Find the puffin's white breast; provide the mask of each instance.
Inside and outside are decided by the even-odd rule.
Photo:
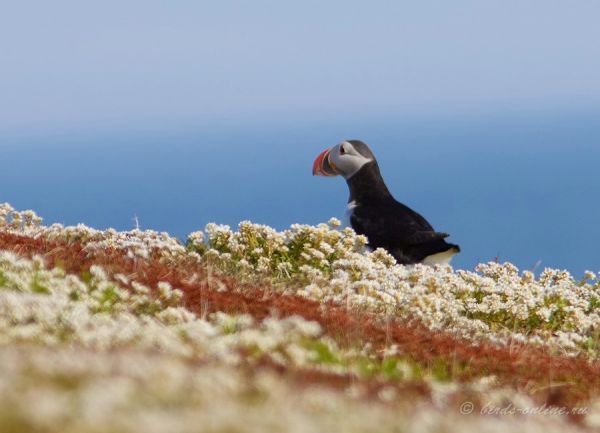
[[[422,263],[426,265],[433,266],[437,264],[450,264],[453,257],[457,252],[455,248],[450,248],[449,250],[439,253],[434,254],[426,257],[425,258]]]
[[[347,205],[344,217],[344,221],[342,221],[343,225],[343,227],[351,227],[350,217],[351,217],[353,213],[355,208],[358,207],[358,203],[354,200],[350,202]]]

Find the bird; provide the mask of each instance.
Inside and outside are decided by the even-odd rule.
[[[458,245],[446,242],[447,233],[437,232],[423,216],[395,199],[387,187],[381,174],[378,162],[369,146],[361,140],[346,140],[320,153],[313,163],[312,175],[325,176],[341,176],[345,178],[350,192],[347,208],[351,225],[355,233],[366,236],[370,249],[384,248],[395,258],[398,264],[411,265],[419,263],[432,266],[438,264],[450,264],[453,256],[461,250]]]

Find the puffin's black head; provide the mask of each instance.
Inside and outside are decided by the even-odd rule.
[[[359,140],[348,140],[342,142],[328,150],[323,151],[315,160],[313,164],[313,175],[330,176],[342,175],[346,180],[350,178],[355,174],[366,164],[370,162],[375,161],[375,157],[367,144]]]

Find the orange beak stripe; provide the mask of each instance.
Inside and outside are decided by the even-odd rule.
[[[326,176],[336,176],[337,174],[335,170],[335,166],[329,162],[329,153],[331,149],[327,149],[319,154],[313,163],[313,167],[312,171],[313,175]]]

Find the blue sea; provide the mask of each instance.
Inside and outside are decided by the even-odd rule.
[[[4,137],[0,143],[0,202],[6,201],[19,209],[34,209],[48,223],[85,224],[98,228],[132,229],[137,218],[142,229],[167,231],[185,240],[186,233],[203,228],[210,221],[236,226],[243,219],[283,229],[294,223],[313,224],[344,216],[348,193],[343,178],[311,177],[312,162],[318,153],[344,139],[361,139],[371,145],[379,161],[384,178],[396,198],[424,215],[437,230],[451,233],[450,241],[459,244],[463,250],[452,263],[458,268],[471,269],[479,262],[492,260],[511,261],[523,269],[563,268],[580,277],[585,270],[600,271],[600,112],[553,113],[457,116],[403,116],[382,118],[303,121],[285,120],[240,123],[223,121],[202,127],[99,130],[95,132],[70,132]]]

